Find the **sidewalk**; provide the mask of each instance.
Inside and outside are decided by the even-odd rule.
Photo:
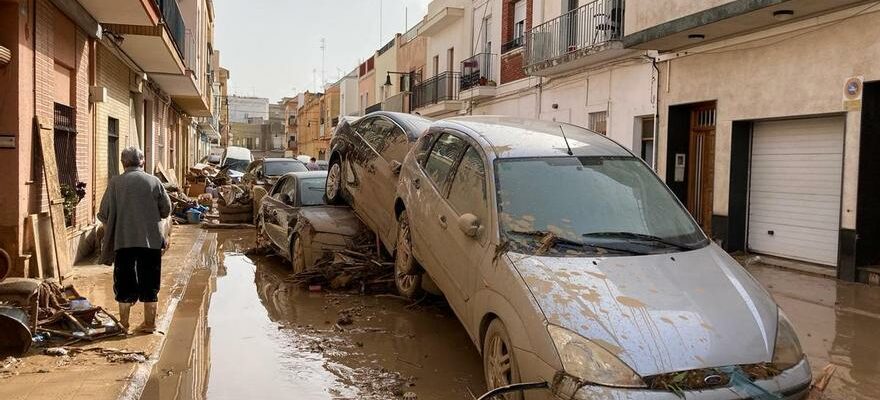
[[[147,361],[143,363],[133,362],[112,362],[96,352],[85,352],[70,356],[50,356],[42,354],[42,349],[34,348],[21,361],[14,370],[14,375],[0,374],[0,399],[14,400],[37,399],[65,399],[114,400],[120,398],[138,399],[148,381],[152,367],[157,361],[168,336],[161,334],[150,335],[120,336],[92,343],[82,342],[70,347],[114,349],[145,352]],[[167,332],[171,335],[178,332],[168,332],[170,322],[185,292],[194,271],[209,269],[216,265],[216,236],[196,226],[174,226],[170,248],[163,257],[162,281],[157,322],[160,332]],[[112,268],[102,265],[76,266],[76,273],[72,283],[77,290],[94,304],[105,307],[110,313],[118,314],[118,308],[112,291]],[[131,317],[132,325],[137,325],[143,320],[142,307],[139,303],[133,308]]]
[[[757,262],[746,267],[770,292],[781,308],[792,321],[811,364],[814,377],[818,376],[826,365],[833,364],[838,367],[825,393],[824,399],[880,399],[880,387],[877,383],[880,371],[880,288],[859,284],[854,284],[782,269]]]

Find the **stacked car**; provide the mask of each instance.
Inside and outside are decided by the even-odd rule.
[[[347,204],[395,258],[395,283],[401,295],[416,299],[425,290],[442,292],[483,357],[487,385],[491,390],[525,382],[546,383],[547,390],[508,393],[507,398],[587,399],[591,398],[678,399],[802,398],[808,391],[812,373],[791,325],[768,293],[734,260],[705,235],[673,194],[644,162],[605,136],[574,125],[506,117],[462,117],[433,122],[412,115],[378,112],[340,126],[332,141],[324,196],[329,204]]]

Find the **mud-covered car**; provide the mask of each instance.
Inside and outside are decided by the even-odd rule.
[[[375,112],[355,121],[343,120],[334,134],[331,145],[326,191],[326,199],[329,204],[341,204],[348,203],[367,226],[376,234],[389,250],[388,241],[396,233],[396,220],[394,214],[394,195],[400,167],[406,155],[414,143],[430,124],[430,120],[414,115],[389,112]]]
[[[809,388],[812,373],[791,324],[767,292],[735,260],[707,238],[674,195],[642,160],[605,136],[572,125],[504,117],[460,117],[437,122],[421,138],[402,166],[395,209],[399,223],[395,244],[395,280],[402,295],[417,296],[425,272],[442,291],[483,357],[486,382],[491,389],[519,382],[547,382],[550,390],[526,393],[526,399],[686,399],[801,398]]]
[[[326,206],[323,198],[326,175],[326,171],[291,172],[282,176],[262,200],[257,219],[257,228],[279,254],[290,262],[295,272],[300,272],[312,265],[324,254],[330,251],[344,249],[358,233],[362,233],[365,228],[351,210],[343,206]]]
[[[287,158],[266,158],[253,161],[246,169],[242,178],[242,182],[251,186],[261,186],[268,190],[278,181],[281,176],[291,172],[304,172],[308,171],[304,164],[295,159]]]

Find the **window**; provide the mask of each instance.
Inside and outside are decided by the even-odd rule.
[[[120,162],[119,157],[119,122],[117,118],[108,117],[108,175],[110,178],[119,174],[119,166]]]
[[[524,36],[525,32],[526,14],[526,0],[520,0],[515,3],[514,8],[513,31],[513,39],[520,39]]]
[[[440,72],[439,67],[440,69],[439,59],[439,55],[435,55],[433,58],[433,66],[434,76],[439,75]]]
[[[388,161],[397,161],[402,163],[409,149],[409,140],[403,130],[395,125],[386,139],[386,144],[384,149],[381,153],[381,156]]]
[[[324,197],[324,193],[326,182],[326,178],[310,178],[304,179],[300,182],[301,206],[308,206],[321,205],[325,204]]]
[[[653,117],[645,117],[641,119],[641,133],[640,154],[642,159],[649,165],[653,167],[654,165],[654,137],[655,121]]]
[[[419,139],[416,145],[417,148],[416,153],[416,159],[419,165],[424,165],[429,151],[436,135],[432,132],[427,132]]]
[[[286,185],[289,178],[285,177],[283,177],[279,179],[279,180],[272,189],[270,196],[277,199],[280,198],[276,195],[279,195],[282,191],[283,187]]]
[[[485,167],[480,153],[474,147],[469,147],[461,161],[450,187],[449,201],[459,215],[470,213],[476,216],[481,224],[485,224],[487,220],[488,204],[486,185]]]
[[[425,165],[425,171],[428,176],[435,184],[440,191],[443,191],[453,166],[459,155],[466,145],[462,139],[445,132],[437,141],[433,147]]]
[[[602,111],[600,112],[589,113],[589,129],[607,136],[607,111]]]

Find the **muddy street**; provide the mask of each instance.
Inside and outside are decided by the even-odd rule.
[[[422,399],[470,398],[471,393],[479,395],[485,388],[480,358],[457,319],[444,304],[411,305],[393,296],[311,292],[285,281],[290,275],[289,266],[276,257],[249,257],[240,252],[245,242],[227,242],[221,245],[222,259],[208,315],[211,366],[206,395],[212,400],[249,398],[272,399],[292,398],[315,399],[384,399],[412,392]]]

